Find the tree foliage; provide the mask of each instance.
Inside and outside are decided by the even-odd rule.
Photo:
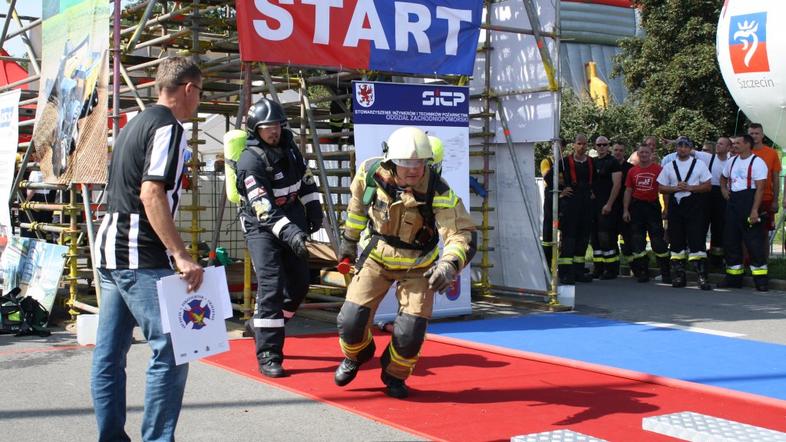
[[[735,130],[737,109],[723,81],[716,58],[715,40],[717,24],[722,2],[715,0],[633,0],[641,13],[641,25],[645,34],[644,38],[627,38],[620,43],[621,52],[617,58],[614,76],[622,75],[627,86],[640,110],[652,123],[651,132],[655,135],[672,139],[678,135],[686,135],[699,142],[726,134],[730,134]]]

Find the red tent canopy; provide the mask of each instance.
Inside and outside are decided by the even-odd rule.
[[[28,72],[17,63],[13,61],[4,60],[0,60],[0,86],[7,85],[19,81],[28,77]],[[8,57],[9,55],[4,49],[0,48],[0,55]],[[26,84],[19,87],[21,89],[28,89],[28,85]]]

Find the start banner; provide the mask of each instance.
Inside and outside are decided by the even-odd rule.
[[[414,0],[402,1],[380,0],[237,0],[236,5],[241,57],[243,61],[254,62],[258,61],[285,64],[327,66],[343,68],[419,74],[448,74],[471,75],[479,37],[483,0]]]

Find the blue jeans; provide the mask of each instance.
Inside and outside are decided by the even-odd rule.
[[[131,441],[124,428],[126,417],[126,356],[131,344],[133,327],[138,324],[153,352],[147,368],[142,435],[143,441],[172,441],[180,411],[188,372],[188,364],[176,366],[169,334],[163,334],[157,295],[156,280],[174,273],[168,269],[114,270],[99,269],[101,289],[101,303],[96,345],[93,357],[91,390],[96,416],[100,441]]]

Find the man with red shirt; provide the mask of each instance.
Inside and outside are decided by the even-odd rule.
[[[652,249],[657,258],[661,273],[663,283],[671,284],[669,254],[664,237],[659,197],[659,189],[657,178],[661,170],[661,166],[652,161],[652,148],[646,144],[641,144],[638,150],[639,164],[631,168],[627,175],[625,183],[626,188],[623,203],[623,220],[631,224],[631,246],[633,260],[630,265],[638,282],[649,282],[648,259],[646,251],[646,235],[649,234]]]
[[[754,142],[752,153],[764,161],[768,169],[768,173],[760,206],[762,211],[766,211],[766,217],[765,222],[761,223],[762,227],[762,233],[769,244],[769,232],[775,229],[775,221],[778,210],[778,203],[780,191],[780,183],[781,161],[776,151],[772,148],[764,144],[764,134],[762,125],[758,123],[751,123],[748,128],[748,135],[750,135]],[[769,247],[767,247],[767,254],[769,254]]]

